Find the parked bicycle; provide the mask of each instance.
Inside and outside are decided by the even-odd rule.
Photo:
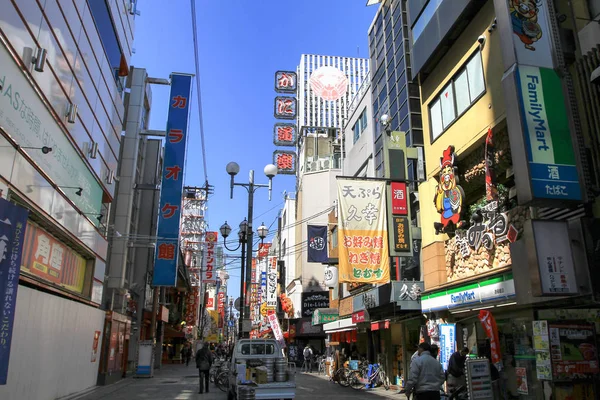
[[[227,370],[223,370],[216,376],[215,380],[215,384],[220,390],[224,392],[228,392],[229,388],[229,371]]]
[[[345,367],[340,367],[342,368],[337,369],[332,375],[330,379],[331,382],[337,383],[344,387],[348,387],[350,383],[348,378],[351,372],[352,371]]]
[[[316,361],[318,374],[325,374],[326,372],[326,357],[324,356],[319,356]]]
[[[379,364],[373,364],[370,376],[368,372],[368,366],[366,370],[363,368],[351,372],[348,378],[351,387],[356,390],[359,390],[365,387],[375,387],[383,385],[385,390],[389,390],[390,386],[390,382],[388,377]]]
[[[209,378],[211,383],[215,383],[216,376],[220,374],[223,370],[228,369],[228,365],[227,360],[223,359],[215,359],[215,360],[211,366],[209,373]]]

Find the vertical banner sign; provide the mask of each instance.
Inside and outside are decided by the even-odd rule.
[[[215,250],[216,244],[218,240],[218,232],[205,232],[205,251],[203,259],[202,278],[202,283],[216,283],[217,279],[216,272],[216,263]]]
[[[276,340],[277,340],[282,347],[285,348],[286,346],[282,330],[278,321],[276,314],[271,314],[269,315],[268,316],[268,320]]]
[[[519,64],[538,66],[548,68],[554,68],[552,53],[552,34],[550,28],[548,12],[548,3],[553,3],[549,0],[521,1],[507,0],[508,4],[513,35],[513,44],[515,49],[515,53]]]
[[[327,226],[321,226],[307,225],[307,232],[308,242],[307,261],[310,262],[328,263],[327,244]]]
[[[392,195],[391,199],[392,205],[392,215],[408,215],[407,198],[407,191],[406,184],[402,182],[391,182],[391,189]]]
[[[4,199],[0,198],[0,314],[0,385],[6,385],[7,381],[15,310],[20,270],[22,250],[28,214],[27,210],[11,203]]]
[[[451,355],[455,352],[456,336],[456,324],[439,324],[440,346],[440,353],[439,360],[443,367],[444,371],[448,370],[448,365]]]
[[[498,194],[495,182],[495,158],[493,138],[493,133],[491,128],[488,128],[488,132],[486,137],[485,146],[485,172],[486,194],[486,201],[498,201]]]
[[[502,360],[500,352],[500,343],[499,338],[498,331],[495,319],[492,314],[492,313],[486,310],[480,310],[479,317],[480,322],[481,322],[485,332],[490,341],[491,353],[491,358],[492,362],[500,372],[503,369],[502,364]]]
[[[217,309],[219,316],[219,321],[218,326],[219,328],[223,328],[224,323],[223,325],[225,314],[225,292],[223,287],[220,287],[218,293],[218,304]]]
[[[267,275],[266,303],[267,309],[274,310],[277,308],[277,257],[269,257],[266,271]]]
[[[386,221],[386,181],[344,179],[338,179],[338,198],[340,222],[338,240],[341,245],[339,256],[339,282],[386,283],[390,280],[390,263],[388,247],[388,235]]]
[[[555,71],[551,69],[527,66],[518,66],[517,85],[520,97],[521,112],[523,117],[523,125],[533,196],[539,198],[565,200],[582,200],[582,195],[579,180],[575,152],[573,146],[560,78]]]
[[[177,265],[179,254],[178,246],[179,242],[181,207],[184,176],[183,171],[185,163],[189,104],[192,76],[186,75],[172,74],[166,133],[160,200],[160,211],[157,232],[158,237],[156,251],[152,286],[176,286]]]

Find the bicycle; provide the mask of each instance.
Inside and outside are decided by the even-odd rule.
[[[321,356],[317,358],[318,373],[319,375],[324,374],[325,374],[326,370],[326,363],[325,365],[326,358],[325,356]]]
[[[216,376],[215,380],[215,384],[221,391],[226,392],[229,390],[229,371],[227,370],[223,370]]]
[[[374,387],[382,385],[384,386],[385,390],[389,390],[390,386],[389,379],[379,364],[372,364],[373,369],[370,375],[366,377],[365,376],[368,372],[368,367],[366,372],[363,370],[358,370],[351,372],[350,377],[349,375],[350,387],[356,390],[360,390],[364,387],[370,386]]]
[[[343,387],[348,387],[350,383],[349,379],[348,378],[351,372],[351,370],[347,369],[349,368],[341,367],[334,372],[331,377],[330,380],[331,381],[338,384]]]

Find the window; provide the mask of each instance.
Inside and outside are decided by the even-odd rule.
[[[105,0],[88,0],[88,4],[96,26],[99,36],[103,46],[114,77],[119,87],[119,70],[121,65],[122,51],[120,46],[115,28],[113,24],[108,6]]]
[[[421,14],[417,17],[416,21],[412,27],[413,44],[423,32],[426,26],[428,25],[437,9],[442,2],[442,0],[430,0],[423,10]]]
[[[242,355],[259,355],[274,354],[275,350],[274,349],[274,345],[266,343],[245,343],[240,346]]]
[[[485,92],[485,83],[480,52],[478,51],[475,55],[468,60],[466,64],[430,103],[429,108],[431,139],[433,141],[442,134],[445,129],[459,116],[463,113]]]
[[[286,244],[286,239],[284,239],[282,245],[282,256],[285,256],[286,254],[287,247]]]
[[[352,129],[353,129],[353,143],[356,143],[367,126],[367,118],[366,107],[365,107],[356,121]]]

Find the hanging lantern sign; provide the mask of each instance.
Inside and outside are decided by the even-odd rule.
[[[338,268],[334,266],[328,266],[325,268],[324,275],[324,280],[325,286],[329,288],[336,287],[337,284],[338,286]]]

